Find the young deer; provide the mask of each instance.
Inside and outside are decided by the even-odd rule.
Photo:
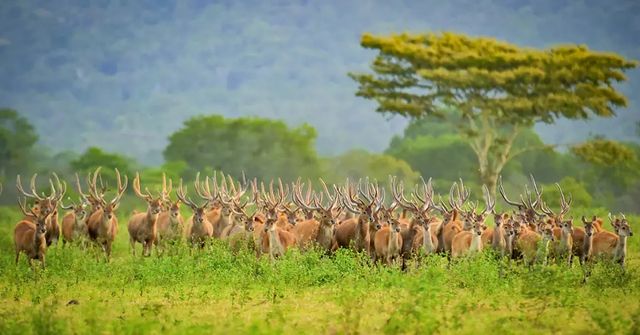
[[[45,255],[47,247],[45,233],[46,235],[46,221],[52,213],[51,211],[41,211],[37,212],[30,208],[27,212],[26,197],[24,203],[18,200],[19,206],[25,216],[31,220],[22,220],[15,225],[14,232],[14,242],[16,258],[14,259],[17,265],[20,253],[23,252],[27,255],[29,265],[32,266],[32,259],[36,259],[41,261],[43,270],[46,266]]]
[[[506,234],[504,229],[504,225],[509,219],[509,213],[503,213],[499,214],[494,212],[494,227],[488,228],[484,232],[482,237],[483,245],[489,246],[500,256],[504,257],[507,253],[507,247]]]
[[[633,236],[631,229],[625,216],[621,213],[621,218],[613,217],[609,214],[610,221],[615,230],[615,234],[606,231],[602,231],[595,234],[593,238],[592,252],[593,258],[603,257],[611,259],[615,262],[620,264],[623,269],[625,265],[627,252],[627,237]]]
[[[49,180],[49,184],[51,188],[51,193],[48,197],[43,194],[39,196],[36,190],[36,182],[37,174],[33,175],[30,182],[30,187],[31,193],[26,193],[21,184],[20,175],[17,176],[17,190],[25,197],[35,199],[35,203],[33,207],[33,212],[41,212],[47,216],[46,227],[47,230],[45,238],[48,246],[56,244],[60,236],[60,228],[58,224],[57,205],[64,195],[66,191],[66,183],[61,183],[56,173],[52,173],[57,185],[58,189],[57,191],[51,178]],[[35,218],[30,216],[25,216],[24,220],[35,220]]]
[[[205,246],[207,241],[213,237],[213,227],[207,218],[206,209],[210,202],[207,200],[201,205],[195,204],[192,199],[186,195],[186,187],[183,187],[183,183],[181,178],[176,194],[179,200],[191,208],[194,214],[188,219],[190,229],[187,233],[188,238],[188,243],[195,247],[197,244],[201,249]]]
[[[122,182],[119,170],[115,169],[118,187],[117,195],[109,202],[104,201],[104,193],[100,194],[97,189],[97,181],[102,167],[98,167],[95,171],[89,185],[89,191],[92,197],[100,202],[100,209],[91,214],[88,220],[88,232],[89,238],[102,248],[105,253],[106,259],[109,262],[113,243],[118,231],[118,220],[115,212],[126,189],[128,184],[128,177],[124,175],[124,183]]]
[[[591,256],[591,243],[594,235],[599,232],[603,231],[602,227],[603,223],[602,219],[594,216],[590,222],[590,227],[593,235],[588,236],[586,230],[586,225],[585,221],[587,221],[583,216],[583,223],[585,223],[585,228],[578,227],[574,227],[572,236],[573,242],[573,249],[572,254],[576,256],[579,260],[582,266],[583,262]],[[589,253],[585,253],[587,244],[589,244]]]
[[[341,209],[337,207],[339,198],[337,188],[334,184],[334,195],[330,193],[324,181],[320,179],[325,193],[329,201],[327,206],[323,206],[322,195],[314,197],[314,205],[306,201],[312,197],[303,198],[301,192],[302,187],[299,180],[293,189],[293,199],[299,208],[308,213],[316,212],[320,219],[308,219],[296,224],[292,231],[296,237],[299,249],[304,250],[311,246],[316,245],[329,254],[334,246],[334,234],[336,221]]]
[[[591,259],[592,253],[593,240],[594,236],[598,232],[596,229],[597,222],[600,221],[595,215],[591,221],[582,216],[582,221],[584,225],[583,234],[583,241],[579,248],[578,252],[575,252],[575,243],[574,246],[574,252],[579,258],[581,266]]]
[[[142,253],[143,257],[151,255],[151,249],[157,237],[157,223],[159,215],[162,210],[167,195],[171,190],[171,185],[169,185],[169,190],[167,190],[166,176],[163,172],[162,190],[158,197],[154,197],[146,188],[146,193],[142,193],[140,183],[140,177],[137,172],[133,182],[133,188],[135,195],[147,203],[147,208],[146,212],[137,213],[132,215],[128,223],[128,228],[130,245],[133,256],[135,256],[135,247],[136,243],[142,244],[143,249]]]
[[[69,211],[63,216],[62,223],[63,246],[67,244],[65,243],[85,242],[88,237],[88,232],[86,223],[87,213],[87,203],[80,199],[79,204],[72,203],[68,207],[61,203],[61,208]]]

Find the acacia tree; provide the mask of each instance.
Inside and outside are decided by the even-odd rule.
[[[586,46],[576,45],[560,46],[542,50],[521,47],[488,38],[476,38],[454,33],[431,34],[406,34],[383,36],[364,34],[360,42],[363,47],[379,51],[371,65],[372,73],[349,73],[350,77],[360,84],[356,95],[378,102],[377,112],[395,114],[412,118],[434,115],[454,124],[469,144],[477,159],[480,180],[495,194],[497,178],[507,162],[521,153],[540,147],[530,146],[514,147],[514,143],[522,132],[538,122],[553,123],[557,118],[586,119],[594,116],[609,117],[615,115],[615,108],[627,106],[627,100],[612,84],[626,80],[624,72],[636,64],[616,54],[590,51]]]

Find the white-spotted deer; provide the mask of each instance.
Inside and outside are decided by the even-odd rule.
[[[116,211],[119,205],[120,201],[126,190],[128,183],[128,177],[124,175],[124,183],[122,180],[119,170],[115,169],[118,188],[117,193],[111,201],[107,202],[104,198],[104,193],[99,193],[97,186],[97,182],[101,169],[99,166],[93,174],[89,186],[89,191],[92,197],[100,202],[100,208],[90,215],[88,222],[88,234],[90,239],[103,249],[108,262],[111,256],[112,246],[118,231],[118,219],[116,215]]]
[[[152,247],[155,243],[157,235],[157,222],[159,215],[162,210],[167,195],[170,191],[171,185],[167,191],[166,175],[163,172],[162,190],[158,196],[154,197],[147,188],[144,194],[141,189],[139,173],[136,173],[133,183],[133,190],[137,197],[143,200],[147,203],[147,211],[133,214],[129,220],[128,224],[129,240],[132,254],[135,258],[135,246],[137,242],[143,245],[142,256],[150,256]]]

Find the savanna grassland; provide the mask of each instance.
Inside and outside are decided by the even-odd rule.
[[[24,255],[15,266],[12,237],[13,227],[19,216],[13,208],[1,208],[0,233],[0,334],[151,333],[257,333],[331,333],[465,333],[469,334],[492,333],[591,333],[636,333],[640,331],[640,244],[637,237],[629,238],[627,271],[623,273],[617,265],[596,264],[587,283],[583,285],[583,272],[577,263],[570,270],[563,265],[537,266],[532,269],[496,260],[488,254],[456,262],[448,267],[446,257],[433,256],[411,265],[409,270],[370,265],[366,257],[342,249],[330,258],[315,252],[302,254],[294,250],[274,263],[267,258],[257,259],[248,249],[234,255],[223,242],[217,241],[201,252],[192,252],[187,246],[178,246],[162,257],[131,257],[123,212],[111,263],[96,262],[96,254],[59,245],[47,251],[47,270],[28,268]],[[629,217],[632,225],[639,217]]]

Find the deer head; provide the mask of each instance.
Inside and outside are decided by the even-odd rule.
[[[126,190],[128,183],[128,178],[125,174],[123,183],[119,170],[115,168],[118,189],[116,195],[108,203],[104,198],[104,193],[99,193],[97,183],[100,176],[101,167],[98,167],[93,174],[89,186],[89,191],[91,196],[99,201],[101,207],[103,211],[103,216],[105,220],[111,220],[115,216],[115,212],[119,205],[120,201]]]
[[[206,219],[206,209],[209,204],[209,200],[205,200],[204,204],[198,205],[187,195],[186,187],[183,187],[183,182],[180,178],[179,187],[176,192],[176,194],[179,200],[191,208],[193,212],[193,224],[202,224]]]
[[[23,189],[20,175],[17,176],[16,186],[18,190],[25,198],[25,203],[27,198],[35,199],[35,204],[32,209],[36,212],[42,212],[43,215],[48,217],[48,215],[54,212],[57,208],[58,204],[66,192],[66,183],[60,181],[56,173],[51,173],[55,180],[55,185],[53,180],[49,177],[49,184],[51,192],[48,196],[43,193],[38,196],[36,189],[36,182],[37,174],[33,175],[30,181],[30,194]]]
[[[160,213],[165,205],[168,195],[172,188],[171,181],[169,181],[169,187],[167,188],[166,176],[163,172],[162,179],[162,191],[155,198],[147,188],[145,188],[145,193],[142,193],[140,183],[140,177],[137,171],[133,183],[133,189],[136,196],[146,201],[148,205],[148,212],[154,215],[156,215]]]

